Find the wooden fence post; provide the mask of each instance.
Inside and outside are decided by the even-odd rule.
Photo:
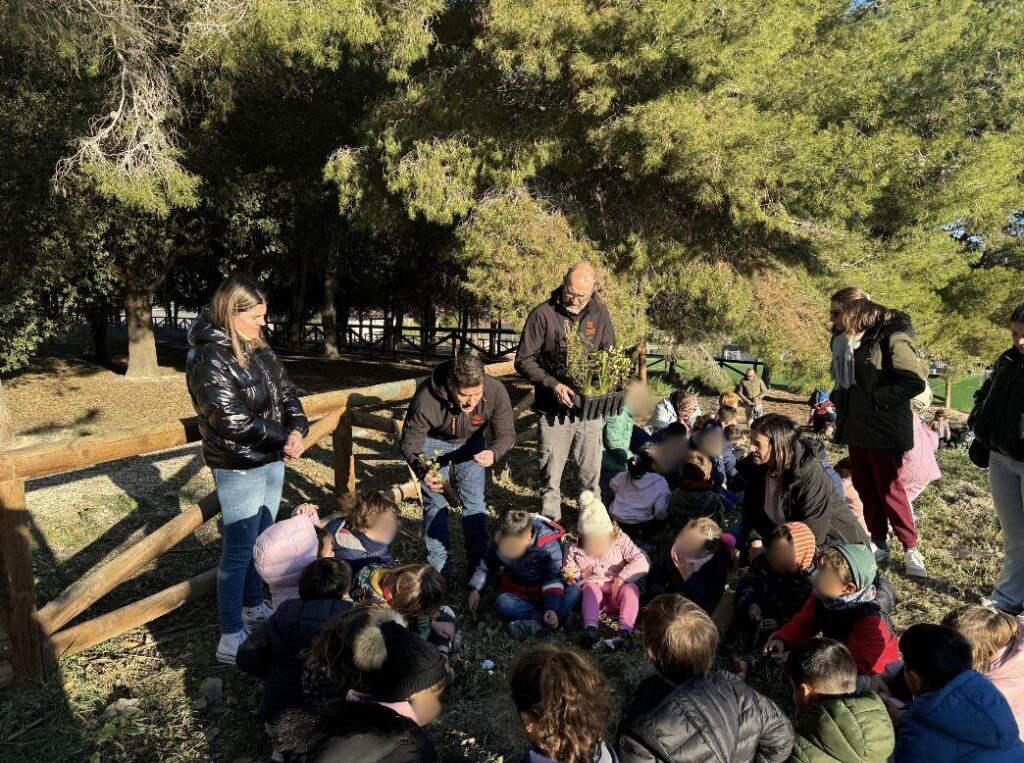
[[[0,483],[0,624],[11,639],[12,652],[10,661],[14,681],[25,682],[40,678],[42,674],[42,660],[40,632],[35,609],[36,594],[31,559],[31,545],[29,531],[29,516],[26,505],[24,479],[12,479]]]
[[[353,436],[353,417],[351,411],[347,411],[341,416],[332,436],[332,442],[334,454],[335,492],[337,497],[355,492],[356,487]]]

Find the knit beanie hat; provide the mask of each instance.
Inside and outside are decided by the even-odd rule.
[[[839,545],[837,549],[843,556],[849,564],[857,590],[861,590],[874,584],[877,571],[877,565],[873,552],[865,546],[860,544]]]
[[[812,565],[816,549],[816,539],[809,527],[801,522],[790,522],[783,525],[790,533],[794,551],[796,568],[800,570],[806,570]]]
[[[580,511],[577,526],[578,532],[583,535],[594,534],[607,534],[613,532],[613,526],[607,510],[600,498],[591,491],[585,490],[580,493],[578,501]]]
[[[360,683],[375,700],[386,702],[399,702],[407,700],[415,694],[447,680],[447,671],[443,658],[435,646],[407,630],[405,620],[393,610],[382,610],[357,635],[353,644],[353,665],[361,672]]]

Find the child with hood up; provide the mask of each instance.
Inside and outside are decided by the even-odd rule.
[[[255,570],[270,588],[272,602],[275,609],[286,601],[299,598],[298,586],[300,577],[308,565],[319,557],[329,557],[334,555],[328,534],[321,529],[317,505],[304,503],[295,508],[290,518],[273,524],[259,535],[253,549],[253,559]]]
[[[621,643],[625,647],[632,646],[632,633],[639,609],[640,597],[638,583],[649,570],[649,562],[646,556],[621,529],[615,526],[601,501],[589,491],[583,491],[579,498],[580,511],[575,540],[571,540],[565,552],[562,573],[564,581],[573,588],[567,589],[567,598],[572,602],[581,597],[584,629],[579,641],[583,648],[592,648],[600,641],[598,628],[602,612],[611,616],[617,616]]]

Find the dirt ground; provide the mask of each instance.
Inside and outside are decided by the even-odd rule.
[[[212,659],[216,638],[215,600],[210,596],[143,627],[59,662],[41,683],[0,694],[0,759],[7,761],[265,761],[271,753],[255,716],[260,683]],[[101,560],[111,558],[214,487],[197,447],[190,446],[31,482],[28,487],[39,603],[44,603]],[[918,499],[923,550],[934,578],[926,582],[904,578],[898,559],[890,572],[900,597],[894,620],[901,629],[916,621],[934,621],[959,602],[975,600],[991,586],[1001,562],[999,530],[984,475],[956,450],[939,454],[944,476]],[[127,382],[114,372],[82,361],[48,358],[6,385],[13,404],[20,443],[84,434],[127,423],[151,422],[191,414],[177,350],[161,348],[168,378],[157,382]],[[446,699],[446,713],[431,730],[444,760],[498,761],[514,759],[523,743],[505,685],[507,670],[526,646],[509,643],[485,596],[479,620],[466,619],[460,523],[452,518],[456,562],[452,601],[462,621],[466,647],[453,659],[458,679]],[[219,552],[219,530],[214,520],[84,614],[79,620],[100,614],[215,566]],[[325,363],[307,359],[286,359],[304,393],[423,374],[421,366],[347,360]],[[495,474],[488,497],[491,516],[511,506],[536,508],[538,475],[533,444],[518,446]],[[389,437],[357,429],[357,476],[361,489],[379,489],[405,480],[406,472]],[[328,437],[288,472],[283,511],[306,499],[329,506],[332,456]],[[619,698],[625,698],[648,670],[639,651],[624,653],[594,652]],[[394,551],[402,562],[424,558],[419,529],[422,514],[418,503],[407,502],[401,506],[403,527]],[[789,703],[780,675],[769,665],[756,670],[751,681],[785,705]],[[775,392],[767,407],[803,418],[803,397]],[[212,701],[201,689],[211,677],[222,681],[222,696]],[[519,383],[510,391],[515,402],[527,389]],[[120,699],[122,713],[103,713]],[[497,664],[492,671],[480,667],[485,658]],[[575,495],[575,485],[566,484],[565,495]],[[569,505],[565,522],[575,518]]]

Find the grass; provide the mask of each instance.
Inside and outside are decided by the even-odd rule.
[[[0,695],[0,759],[7,761],[259,761],[271,753],[255,716],[260,683],[213,661],[216,632],[215,601],[210,597],[82,653],[62,659],[40,683]],[[42,601],[52,596],[102,558],[109,558],[213,486],[193,447],[29,484],[36,574]],[[953,606],[987,593],[1001,565],[1000,534],[984,474],[956,450],[939,454],[944,477],[919,497],[921,544],[934,579],[917,582],[901,574],[901,559],[894,560],[890,575],[901,598],[893,617],[899,629],[919,621],[937,621]],[[455,568],[451,599],[461,621],[466,647],[455,658],[456,682],[446,699],[446,714],[430,729],[444,760],[498,761],[515,759],[524,741],[506,690],[506,674],[518,655],[531,646],[510,643],[492,610],[493,592],[485,596],[477,621],[469,618],[463,607],[466,575],[462,553],[461,524],[453,511],[452,527]],[[219,530],[212,522],[84,614],[92,617],[215,565],[219,551]],[[516,447],[488,490],[491,517],[509,506],[536,507],[539,476],[533,444]],[[329,438],[289,471],[283,504],[286,510],[305,499],[329,505],[331,498],[322,485],[332,480]],[[363,488],[380,488],[406,479],[392,442],[377,435],[357,432],[357,475]],[[650,670],[638,650],[630,653],[594,653],[621,702]],[[402,562],[423,559],[419,504],[402,504],[402,530],[394,548]],[[752,675],[754,685],[789,707],[786,687],[778,672],[769,666]],[[798,397],[774,392],[769,405],[801,419],[805,413]],[[212,705],[202,699],[202,683],[212,677],[223,681],[223,701]],[[103,719],[103,710],[119,699],[137,700],[135,714]],[[567,497],[577,493],[569,469],[564,487]],[[486,658],[496,663],[492,671],[480,667]],[[521,384],[512,393],[515,400],[526,391]],[[565,518],[567,525],[575,518],[570,505]],[[561,643],[567,637],[560,633],[550,638]]]

